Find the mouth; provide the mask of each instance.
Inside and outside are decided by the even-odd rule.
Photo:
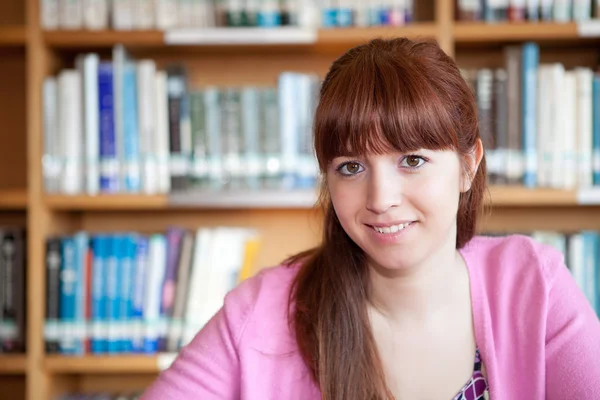
[[[417,222],[415,221],[412,221],[403,223],[396,224],[383,226],[381,225],[376,226],[370,225],[366,225],[368,226],[372,229],[378,233],[386,235],[387,234],[394,234],[402,231]]]

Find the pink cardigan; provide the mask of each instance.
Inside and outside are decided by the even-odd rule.
[[[563,263],[563,256],[552,248],[537,243],[526,237],[516,235],[503,238],[475,237],[461,252],[466,261],[470,276],[476,339],[487,371],[491,400],[542,399],[556,400],[575,399],[600,399],[600,322]],[[321,399],[320,394],[300,356],[293,336],[288,327],[286,312],[289,286],[296,273],[295,268],[277,267],[263,271],[228,294],[224,306],[181,353],[170,368],[163,372],[141,399],[148,400],[231,399],[282,400]]]

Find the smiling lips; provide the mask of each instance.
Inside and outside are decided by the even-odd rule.
[[[368,225],[370,226],[377,232],[383,234],[387,234],[396,233],[401,231],[415,222],[416,221],[409,221],[411,222],[407,222],[389,225]]]

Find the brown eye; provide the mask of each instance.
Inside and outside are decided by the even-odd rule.
[[[338,172],[343,175],[346,176],[350,176],[358,174],[362,172],[363,168],[360,163],[356,162],[348,162],[343,164],[338,168]]]
[[[347,171],[352,174],[358,173],[360,169],[360,165],[357,163],[348,163],[347,166]]]
[[[410,155],[405,157],[402,161],[403,166],[414,169],[421,167],[425,162],[425,161],[422,157],[414,155]]]
[[[420,160],[418,157],[414,156],[410,156],[408,157],[407,158],[407,164],[412,167],[415,167],[419,165]]]

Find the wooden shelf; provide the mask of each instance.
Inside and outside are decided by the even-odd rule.
[[[238,36],[234,28],[219,28],[207,30],[177,30],[166,32],[157,30],[141,31],[48,31],[43,34],[46,45],[53,48],[60,49],[93,47],[110,47],[118,43],[133,47],[166,47],[180,45],[202,47],[215,47],[226,48],[232,45],[236,46],[287,45],[315,46],[315,48],[344,47],[356,45],[374,37],[404,36],[415,37],[435,37],[438,33],[435,23],[417,23],[401,27],[345,28],[320,29],[312,32],[305,29],[284,28],[278,29],[265,29],[241,28]],[[286,42],[285,36],[289,38]]]
[[[527,207],[552,206],[574,206],[578,204],[578,192],[570,190],[544,189],[542,188],[533,189],[517,186],[492,186],[489,191],[491,199],[491,205],[498,207],[522,206]]]
[[[22,354],[2,354],[0,357],[0,375],[4,375],[23,374],[26,372],[27,360],[27,356]]]
[[[196,209],[312,209],[317,199],[316,193],[312,190],[283,191],[271,190],[269,191],[234,191],[218,192],[194,191],[170,194],[166,196],[120,195],[80,196],[50,195],[45,196],[45,205],[55,210],[88,211],[130,211]],[[519,186],[490,186],[489,191],[490,205],[496,207],[532,207],[557,206],[600,205],[600,187],[583,190],[564,190],[537,188],[531,189]]]
[[[142,31],[116,31],[112,30],[98,31],[80,30],[74,31],[58,30],[44,32],[44,39],[47,46],[55,48],[70,48],[93,47],[110,47],[118,43],[128,46],[154,47],[164,45],[164,33],[158,30]]]
[[[5,209],[16,209],[18,210],[27,208],[27,193],[26,189],[0,189],[0,210]]]
[[[171,194],[168,201],[170,207],[185,208],[220,209],[240,209],[244,208],[261,209],[308,209],[313,208],[317,200],[316,191],[309,189],[307,190],[292,190],[288,191],[276,190],[236,191],[235,190],[219,192],[201,191],[193,191]]]
[[[17,25],[12,26],[0,26],[0,46],[24,46],[27,40],[26,27]]]
[[[565,23],[555,23],[547,22],[533,23],[529,22],[523,23],[512,23],[508,22],[496,23],[472,22],[457,22],[454,26],[454,32],[456,44],[478,43],[482,44],[491,43],[498,43],[528,41],[550,42],[571,41],[579,41],[588,38],[597,38],[599,31],[598,21],[589,21],[591,22],[578,24],[573,22]]]
[[[56,355],[46,356],[44,362],[44,369],[51,373],[60,374],[86,374],[121,373],[135,374],[136,373],[158,373],[168,367],[174,359],[176,354],[167,353],[156,355],[118,355],[108,356],[104,355],[100,356],[89,355],[83,356],[64,356]]]
[[[167,208],[167,197],[159,195],[154,196],[144,195],[102,195],[94,196],[80,195],[76,196],[56,195],[49,195],[45,196],[45,203],[47,207],[56,210],[96,210],[100,211],[121,210],[150,210],[163,209]]]
[[[357,28],[345,28],[319,29],[317,44],[323,46],[334,45],[354,46],[376,37],[380,37],[405,36],[414,38],[418,37],[423,38],[437,36],[438,31],[435,23],[416,23],[399,27],[379,27]]]

